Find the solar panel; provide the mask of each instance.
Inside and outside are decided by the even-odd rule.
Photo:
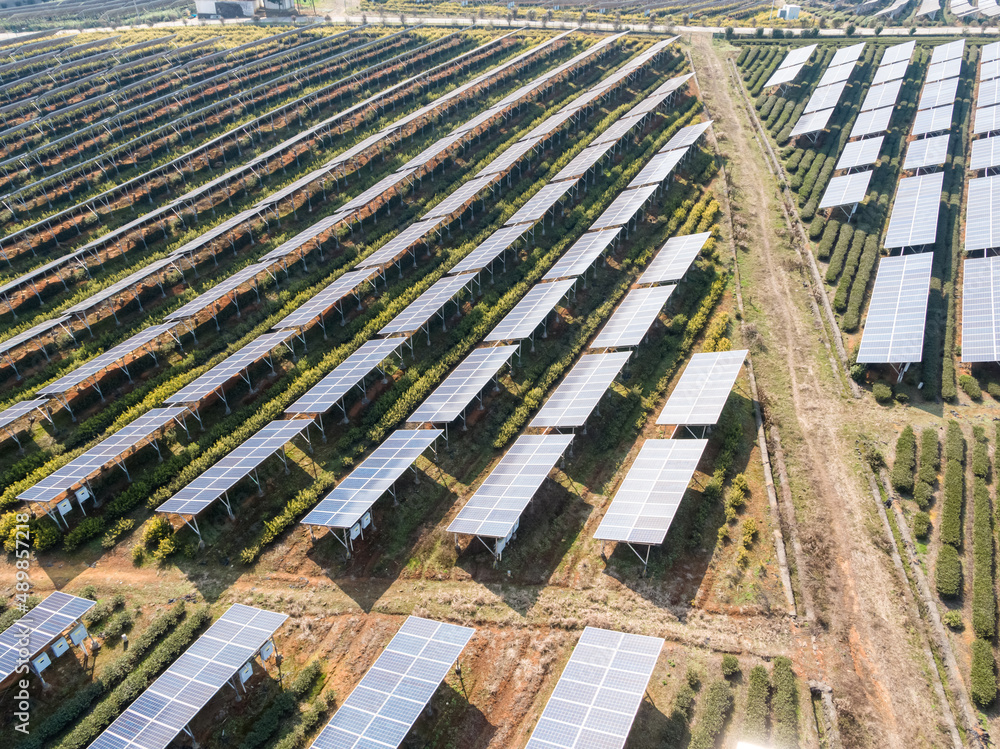
[[[978,90],[976,103],[977,107],[988,107],[1000,104],[1000,79],[985,80],[981,82]]]
[[[158,272],[172,265],[177,261],[171,255],[160,259],[140,269],[117,282],[91,295],[82,301],[66,310],[66,314],[70,315],[88,311],[128,289],[134,289]]]
[[[494,184],[501,178],[496,175],[485,175],[472,178],[463,184],[425,214],[424,219],[442,219],[467,208],[467,205]]]
[[[838,49],[834,56],[829,64],[830,68],[846,65],[850,63],[855,63],[860,57],[864,50],[865,44],[866,43],[863,42]]]
[[[268,263],[261,262],[246,267],[223,280],[178,309],[165,316],[164,321],[173,322],[184,320],[194,316],[211,306],[241,286],[249,282],[269,267]]]
[[[961,353],[962,361],[971,363],[1000,361],[1000,266],[1000,257],[970,258],[964,261],[962,304],[962,328]]]
[[[342,213],[352,211],[369,206],[372,202],[405,182],[417,169],[413,168],[403,171],[398,171],[385,177],[353,199],[345,203],[338,212]]]
[[[809,59],[817,47],[816,43],[797,48],[791,49],[781,63],[778,69],[794,66],[800,66],[805,64]]]
[[[520,516],[555,464],[573,439],[573,435],[549,434],[545,435],[522,435],[505,454],[448,527],[448,532],[474,535],[489,538],[503,539],[509,536],[518,524]]]
[[[328,216],[284,242],[273,250],[261,257],[261,261],[273,261],[287,257],[311,241],[318,238],[325,232],[329,230],[339,222],[336,216]]]
[[[940,10],[941,4],[941,0],[922,0],[916,14],[917,17],[935,13]]]
[[[62,315],[52,319],[44,321],[29,329],[0,342],[0,355],[4,355],[15,349],[22,344],[44,335],[55,329],[70,319],[69,316]]]
[[[795,79],[801,71],[803,66],[799,65],[800,66],[783,67],[776,70],[765,83],[764,88],[785,84],[789,83]]]
[[[747,350],[694,354],[667,401],[656,422],[661,425],[711,426],[717,423],[747,355]]]
[[[365,343],[301,397],[286,409],[285,413],[294,414],[322,414],[329,410],[379,365],[382,361],[396,352],[405,340],[400,338],[370,340]]]
[[[982,134],[994,132],[1000,130],[1000,106],[977,108],[975,111],[974,134]]]
[[[289,616],[239,604],[235,604],[159,677],[90,745],[90,749],[165,749],[176,736],[225,684],[234,678],[243,665],[252,659]]]
[[[408,226],[376,251],[356,264],[356,268],[363,269],[374,269],[390,264],[428,238],[431,234],[441,223],[440,219],[421,220]]]
[[[623,749],[663,645],[664,639],[586,627],[550,698],[527,744],[525,749]]]
[[[551,283],[541,283],[533,286],[521,300],[503,319],[485,339],[486,343],[509,340],[518,340],[529,337],[533,332],[545,319],[562,297],[568,292],[575,282],[575,278]]]
[[[933,252],[912,255],[882,258],[879,264],[869,309],[857,358],[858,363],[896,363],[917,362],[921,361]]]
[[[295,335],[295,331],[283,330],[263,334],[240,349],[175,393],[167,397],[164,402],[171,404],[180,404],[197,403],[217,390],[245,369],[264,357],[272,350],[287,341]]]
[[[632,289],[627,295],[594,341],[590,344],[590,348],[610,348],[636,346],[640,344],[655,321],[670,295],[676,287],[672,285]]]
[[[944,166],[947,157],[950,134],[943,135],[912,141],[908,147],[903,168],[907,170],[923,168],[931,166]]]
[[[573,118],[577,113],[576,108],[567,108],[559,111],[545,119],[545,120],[522,137],[519,142],[525,142],[529,141],[536,143],[558,130],[563,124]]]
[[[835,170],[848,169],[875,164],[878,160],[884,136],[857,141],[847,142],[836,165]]]
[[[534,138],[520,141],[504,150],[498,157],[491,161],[488,165],[478,172],[477,176],[483,176],[503,173],[538,147],[541,137]]]
[[[311,749],[390,749],[401,744],[475,631],[470,628],[409,616],[382,653],[337,711],[312,745]]]
[[[902,80],[896,80],[870,87],[862,104],[861,109],[862,112],[868,111],[894,105],[897,99],[902,84]]]
[[[955,41],[939,45],[933,48],[930,62],[931,65],[954,59],[960,59],[964,53],[965,39],[960,39]]]
[[[708,440],[649,439],[644,443],[610,505],[595,534],[595,539],[654,545],[662,544],[707,445]]]
[[[370,269],[347,271],[318,293],[273,326],[277,330],[289,329],[305,327],[324,315],[337,304],[355,292],[358,286],[362,284],[373,275]]]
[[[658,183],[632,189],[628,189],[619,194],[615,199],[591,225],[590,230],[594,231],[608,228],[625,226],[640,212],[645,204],[656,192],[659,188]]]
[[[693,146],[698,140],[708,129],[713,124],[713,120],[706,121],[684,127],[668,140],[661,150],[661,152],[673,151],[688,147]]]
[[[603,143],[617,143],[630,134],[632,130],[643,122],[644,115],[640,114],[635,115],[627,114],[615,122],[602,133],[598,134],[590,145],[597,145]]]
[[[909,64],[909,60],[902,60],[897,62],[889,64],[884,64],[878,67],[872,81],[872,85],[876,85],[904,78],[906,74]]]
[[[534,223],[543,218],[550,209],[557,204],[562,197],[574,186],[573,182],[564,181],[562,182],[546,184],[527,201],[512,217],[505,222],[505,226],[510,226],[522,223]]]
[[[412,333],[421,329],[433,316],[441,311],[446,304],[450,300],[475,279],[475,273],[453,276],[445,276],[437,281],[378,332],[382,335],[389,335],[395,333]]]
[[[184,413],[186,409],[173,407],[152,409],[84,453],[17,495],[20,500],[46,503],[59,497],[114,461],[121,458],[128,452]]]
[[[1000,176],[981,177],[968,180],[968,197],[966,217],[965,251],[983,250],[1000,245],[1000,226],[994,224],[994,217],[1000,221]]]
[[[659,86],[654,91],[652,95],[656,96],[673,93],[678,90],[694,76],[693,72],[671,78]]]
[[[907,42],[886,48],[880,61],[880,66],[882,66],[904,60],[909,62],[915,48],[915,41],[912,40]]]
[[[66,393],[82,383],[99,374],[108,368],[120,363],[125,359],[158,339],[174,327],[173,323],[166,323],[146,328],[115,347],[88,361],[84,362],[81,366],[55,381],[39,389],[39,395],[56,395]]]
[[[830,109],[814,112],[801,116],[790,133],[791,137],[808,134],[821,131],[826,128],[834,109]]]
[[[529,426],[537,428],[566,428],[583,426],[630,357],[631,351],[600,354],[590,354],[582,356],[546,401]]]
[[[980,68],[980,81],[985,81],[994,79],[1000,77],[1000,60],[994,60],[987,62],[983,62]]]
[[[957,91],[958,79],[954,78],[927,84],[923,88],[918,105],[918,110],[928,109],[951,104],[955,101]],[[987,82],[980,86],[980,98],[984,93],[984,87],[987,91],[991,82]],[[981,103],[985,105],[999,102],[987,100]]]
[[[37,409],[40,409],[50,402],[48,398],[35,398],[37,399],[17,402],[6,409],[0,412],[0,429],[5,428],[24,416],[29,414]]]
[[[865,199],[873,170],[866,170],[832,178],[829,183],[819,204],[820,209],[828,208],[859,203]]]
[[[929,66],[927,75],[925,79],[925,84],[952,78],[956,78],[960,75],[962,62],[961,58],[956,58],[937,63]]]
[[[552,178],[551,183],[569,179],[578,179],[585,174],[617,144],[613,141],[587,146]]]
[[[987,137],[972,141],[972,148],[969,168],[973,170],[988,169],[996,166],[1000,166],[1000,137]]]
[[[855,67],[854,63],[840,65],[828,67],[819,81],[817,85],[817,90],[824,87],[847,81]]]
[[[286,421],[273,421],[228,454],[157,508],[156,512],[183,515],[196,515],[203,511],[284,445],[307,429],[311,421],[298,419]]]
[[[517,349],[516,344],[491,348],[474,349],[425,400],[407,420],[411,422],[428,423],[444,423],[453,421],[461,415],[475,396],[492,380]]]
[[[598,257],[609,247],[620,232],[620,227],[593,232],[589,232],[580,237],[559,259],[542,279],[546,281],[579,276],[583,274]]]
[[[518,240],[528,232],[531,224],[520,224],[513,226],[503,226],[492,234],[452,268],[449,274],[455,274],[481,270],[487,267]]]
[[[301,522],[305,524],[347,529],[353,526],[417,459],[444,431],[435,429],[412,430],[399,430],[395,431],[305,517]]]
[[[94,601],[57,591],[49,595],[0,634],[0,682],[4,681],[17,671],[21,649],[26,650],[28,660],[32,659],[54,640],[82,618],[84,614],[97,604]],[[22,642],[27,635],[27,643]]]
[[[662,246],[638,281],[639,284],[653,284],[680,281],[701,250],[712,236],[710,231],[696,234],[679,236],[670,239]]]
[[[935,172],[901,179],[890,217],[884,246],[888,249],[916,246],[935,243],[944,172]]]
[[[865,136],[888,131],[889,123],[894,107],[890,106],[865,112],[860,112],[856,118],[850,134],[851,139],[852,138]]]
[[[661,151],[655,154],[641,171],[628,185],[628,189],[649,186],[657,186],[661,184],[667,179],[681,160],[688,152],[688,147],[679,150]]]
[[[841,81],[832,84],[817,88],[810,97],[804,110],[805,113],[811,113],[817,111],[835,107],[839,101],[846,85],[846,81]]]
[[[940,132],[951,128],[954,104],[949,104],[944,106],[918,111],[915,118],[912,130],[912,135],[917,136]]]
[[[983,63],[990,62],[994,62],[1000,60],[1000,42],[995,42],[985,45],[981,49],[981,60]]]

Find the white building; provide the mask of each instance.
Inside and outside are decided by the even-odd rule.
[[[801,10],[801,6],[785,4],[779,11],[778,18],[789,20],[794,20],[798,18]]]

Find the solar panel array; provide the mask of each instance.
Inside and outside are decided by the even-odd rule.
[[[1000,256],[999,257],[969,258],[964,261],[962,303],[962,342],[961,357],[963,362],[976,363],[1000,361],[1000,280]]]
[[[955,100],[957,92],[958,78],[952,78],[929,83],[925,83],[918,104],[918,110],[926,109],[953,104]]]
[[[1000,175],[980,178],[970,179],[968,183],[968,197],[966,217],[966,228],[965,247],[967,251],[983,250],[1000,246]]]
[[[832,108],[836,106],[847,84],[846,79],[835,83],[817,88],[810,97],[803,111],[809,113],[821,110]]]
[[[817,90],[838,83],[847,81],[854,69],[854,64],[832,65],[828,67],[820,79],[817,85]]]
[[[164,320],[168,322],[180,321],[193,317],[235,291],[240,287],[254,279],[260,274],[266,271],[268,264],[261,262],[246,267],[221,281],[210,289],[176,310],[165,316]]]
[[[978,139],[973,141],[969,168],[973,170],[987,169],[1000,166],[1000,137],[987,137]]]
[[[390,749],[401,744],[474,633],[474,629],[413,616],[409,616],[369,670],[348,696],[311,746],[311,749]]]
[[[397,429],[308,514],[301,522],[306,525],[316,525],[337,528],[351,528],[374,505],[378,498],[392,487],[395,482],[444,431],[435,429],[415,430]]]
[[[58,498],[138,445],[184,413],[185,408],[153,408],[98,444],[17,495],[20,500],[46,503]]]
[[[877,69],[875,75],[872,80],[872,84],[875,85],[895,80],[904,78],[909,64],[909,60],[901,60],[894,63],[880,65]]]
[[[525,748],[536,749],[623,749],[663,645],[664,639],[586,627],[550,698]]]
[[[748,352],[744,349],[735,351],[703,353],[693,355],[683,374],[674,388],[657,420],[656,424],[710,426],[716,424],[728,399]]]
[[[289,616],[235,603],[160,676],[90,745],[90,749],[165,749],[209,701],[270,639]]]
[[[553,309],[560,299],[568,292],[575,282],[575,278],[562,281],[539,284],[531,288],[518,303],[485,338],[485,342],[496,342],[510,340],[517,340],[529,337]]]
[[[602,354],[590,354],[582,356],[567,374],[545,402],[529,426],[536,428],[568,428],[582,426],[587,420],[630,357],[630,352],[615,352]]]
[[[294,336],[294,331],[285,330],[266,333],[255,339],[180,390],[164,399],[167,404],[187,404],[199,402],[220,388],[245,369],[268,355],[270,351],[284,343]]]
[[[687,126],[678,131],[675,135],[671,137],[661,150],[661,152],[668,152],[686,148],[695,145],[700,137],[710,128],[714,121],[712,119],[702,122]]]
[[[888,131],[889,123],[894,107],[891,106],[881,108],[865,112],[860,112],[856,118],[850,134],[850,138],[861,137],[881,133]]]
[[[668,151],[662,150],[654,155],[640,172],[629,184],[629,188],[659,185],[667,179],[677,165],[687,153],[688,147],[676,150]]]
[[[440,224],[440,220],[421,220],[408,226],[384,245],[373,253],[356,264],[356,268],[372,270],[393,263],[401,256],[424,241]]]
[[[926,77],[924,81],[929,83],[958,77],[961,71],[961,58],[953,58],[948,60],[930,65]]]
[[[939,136],[914,140],[908,146],[903,168],[907,170],[924,168],[932,166],[942,166],[946,163],[950,134],[944,134]]]
[[[895,80],[883,84],[875,85],[870,87],[861,106],[861,111],[863,112],[894,105],[897,99],[902,84],[902,80]]]
[[[824,129],[833,113],[834,109],[828,109],[806,114],[800,117],[790,134],[792,137],[796,136],[820,131]]]
[[[310,422],[306,420],[272,421],[203,473],[157,508],[156,512],[183,515],[198,515],[289,441],[307,429]]]
[[[903,60],[909,62],[915,49],[915,41],[912,40],[907,42],[886,48],[880,61],[880,66],[882,66]]]
[[[616,227],[597,231],[585,233],[562,255],[548,272],[543,276],[543,280],[547,281],[579,276],[585,272],[590,266],[605,250],[609,248],[620,233],[620,227]]]
[[[911,133],[915,136],[937,133],[950,129],[953,117],[954,104],[948,104],[943,106],[922,110],[917,112]]]
[[[790,51],[777,69],[764,84],[764,88],[790,82],[796,78],[815,50],[817,45],[813,44],[797,48]]]
[[[638,288],[630,291],[594,340],[590,343],[590,348],[609,348],[637,346],[641,343],[649,329],[656,320],[671,294],[676,287],[672,285]]]
[[[591,230],[597,230],[624,226],[629,223],[655,193],[659,189],[659,185],[655,184],[622,191],[595,221],[591,225]]]
[[[954,59],[960,59],[964,53],[965,39],[960,39],[949,43],[938,45],[933,49],[930,62],[932,65]]]
[[[708,440],[650,439],[645,441],[605,514],[595,534],[595,539],[636,544],[658,545],[663,543],[673,519],[708,444]]]
[[[572,435],[548,434],[544,435],[522,435],[505,454],[448,527],[448,532],[469,534],[489,538],[504,539],[513,531],[522,513],[555,464],[573,439]]]
[[[380,364],[385,359],[398,351],[405,339],[397,338],[388,339],[375,339],[367,341],[326,376],[286,409],[285,413],[294,414],[323,414],[334,406]]]
[[[366,269],[359,269],[346,272],[318,293],[273,326],[277,330],[291,329],[305,327],[322,316],[344,299],[352,295],[358,287],[372,276],[372,272]]]
[[[494,232],[471,252],[451,269],[450,273],[455,274],[482,270],[495,260],[531,229],[531,224],[519,224],[515,226],[504,226]]]
[[[668,240],[657,252],[638,281],[639,284],[653,284],[680,281],[701,250],[711,237],[711,232],[703,232],[697,234],[677,236]]]
[[[21,648],[27,649],[27,659],[32,659],[51,642],[62,634],[88,611],[95,606],[97,602],[58,591],[54,591],[0,634],[0,682],[4,681],[17,671]],[[27,646],[21,640],[27,634]]]
[[[884,245],[888,249],[911,247],[935,243],[944,172],[938,172],[900,179],[899,185],[890,217]]]
[[[545,185],[528,200],[512,217],[505,222],[505,226],[512,226],[523,223],[534,223],[542,219],[553,206],[572,189],[575,183],[568,181],[549,183]]]
[[[876,164],[878,160],[882,145],[884,140],[884,136],[879,136],[858,141],[853,141],[846,144],[836,165],[835,170],[849,169]]]
[[[882,258],[878,267],[873,293],[857,358],[858,363],[899,363],[921,361],[930,280],[933,258],[932,252],[913,255]]]
[[[472,400],[496,375],[517,349],[516,345],[475,349],[461,362],[407,420],[411,422],[434,423],[450,422],[458,418]]]
[[[37,398],[31,400],[21,401],[14,404],[0,412],[0,429],[6,428],[21,418],[38,409],[42,408],[49,403],[49,398]]]
[[[871,170],[859,172],[838,176],[831,179],[819,204],[820,209],[860,203],[865,199],[872,174]]]
[[[475,273],[453,276],[444,276],[437,281],[379,331],[383,335],[390,335],[394,333],[412,333],[418,331],[431,319],[442,310],[445,305],[464,288],[475,280]]]

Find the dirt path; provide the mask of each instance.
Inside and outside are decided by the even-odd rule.
[[[864,491],[852,441],[858,437],[857,421],[865,415],[866,404],[844,396],[810,307],[809,287],[799,258],[787,239],[791,231],[784,220],[775,183],[721,54],[707,35],[693,35],[693,59],[704,81],[703,93],[716,121],[714,128],[730,157],[727,165],[737,192],[733,210],[742,211],[751,235],[750,249],[740,258],[748,322],[756,325],[765,342],[756,359],[769,420],[781,427],[787,455],[788,470],[807,559],[798,561],[800,585],[808,585],[817,609],[818,625],[802,631],[801,637],[811,640],[812,656],[798,665],[808,672],[801,675],[832,685],[845,745],[901,747],[950,744],[934,721],[913,721],[912,716],[941,716],[911,629],[918,624],[909,617],[901,593],[889,594],[907,583],[899,578],[881,545],[885,543],[870,496]]]

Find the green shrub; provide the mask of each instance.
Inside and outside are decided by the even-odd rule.
[[[993,382],[989,382],[987,385],[987,391],[992,398],[1000,400],[1000,384]]]
[[[862,253],[865,249],[867,236],[863,231],[856,231],[853,237],[852,245],[844,264],[843,273],[838,284],[833,303],[834,309],[838,312],[844,312],[847,307],[849,292],[859,265]]]
[[[168,519],[159,515],[153,517],[148,521],[143,529],[141,540],[143,545],[147,550],[152,551],[158,549],[162,540],[173,534],[173,529]]]
[[[996,600],[994,590],[994,542],[992,510],[988,488],[985,479],[977,476],[974,481],[973,496],[973,584],[972,625],[976,636],[990,641],[996,633]]]
[[[913,519],[913,533],[917,538],[924,539],[929,535],[931,524],[930,517],[928,513],[922,511],[914,514]]]
[[[129,518],[120,518],[116,523],[105,535],[102,539],[101,544],[102,548],[107,549],[113,548],[117,543],[120,536],[134,528],[136,520]]]
[[[990,464],[988,447],[988,443],[985,439],[985,432],[981,426],[974,427],[974,437],[972,459],[972,471],[975,476],[986,478],[990,470]]]
[[[746,706],[743,723],[743,737],[750,741],[765,741],[768,737],[767,730],[768,704],[770,689],[770,683],[766,669],[759,665],[750,670]]]
[[[834,246],[840,227],[840,223],[834,219],[826,222],[822,237],[817,248],[817,257],[821,260],[825,260],[829,259],[833,251]],[[815,226],[818,223],[822,225],[818,218],[814,223]]]
[[[131,630],[133,623],[133,616],[131,612],[127,610],[122,610],[113,615],[104,626],[102,630],[102,637],[105,639],[114,639],[120,636],[125,632]]]
[[[772,697],[773,742],[779,746],[798,746],[798,692],[796,678],[792,668],[791,660],[783,656],[779,656],[774,659],[772,678],[774,690]]]
[[[945,473],[942,509],[940,524],[942,542],[958,547],[961,543],[962,537],[962,514],[964,503],[964,470],[961,464],[956,460],[949,460],[946,466]]]
[[[293,713],[301,699],[308,693],[321,673],[319,662],[314,660],[298,674],[287,689],[281,693],[259,717],[254,723],[250,731],[239,745],[239,749],[257,749],[268,741],[278,732],[282,720]]]
[[[940,463],[938,433],[935,428],[927,428],[921,434],[921,449],[919,469],[919,477],[921,481],[931,485],[936,481]]]
[[[914,486],[914,474],[916,463],[916,438],[912,427],[907,425],[903,430],[897,440],[896,447],[896,454],[891,475],[891,481],[894,488],[901,492],[912,493]]]
[[[721,666],[722,672],[725,677],[730,677],[740,672],[740,666],[738,658],[734,655],[730,654],[726,654],[722,656]]]
[[[177,551],[177,543],[173,536],[162,539],[153,555],[156,560],[162,564],[173,554]]]
[[[964,374],[958,377],[958,382],[963,391],[972,399],[977,401],[982,399],[982,391],[978,382],[975,378],[968,374]]]
[[[115,594],[114,596],[100,600],[85,616],[85,622],[88,627],[92,627],[104,621],[116,611],[125,606],[125,597],[121,594]]]
[[[957,461],[964,465],[965,461],[965,450],[966,444],[964,435],[958,422],[954,421],[948,421],[947,426],[945,449],[945,457],[946,461]]]
[[[726,681],[714,681],[708,688],[701,719],[693,730],[689,749],[714,749],[717,740],[725,725],[733,706],[733,694]]]
[[[961,564],[958,552],[953,546],[944,543],[939,550],[935,571],[935,583],[938,594],[943,598],[954,598],[958,596],[962,587],[962,579]]]
[[[101,517],[93,516],[89,516],[82,521],[65,536],[63,545],[65,551],[72,551],[88,540],[95,537],[103,532],[105,527],[105,520]]]
[[[700,671],[696,666],[692,665],[688,667],[686,674],[686,682],[691,689],[696,690],[700,688],[701,682],[701,676]]]
[[[950,628],[957,631],[960,631],[964,629],[964,624],[960,610],[947,610],[942,617],[944,623]]]
[[[86,585],[75,593],[78,597],[85,598],[93,601],[97,601],[97,593],[96,588],[91,584]]]
[[[890,386],[884,383],[874,383],[872,392],[875,399],[878,403],[883,404],[890,402],[892,399],[892,390]]]
[[[928,484],[923,481],[917,480],[913,494],[913,498],[922,511],[927,509],[933,496],[933,488]]]
[[[837,279],[843,269],[849,251],[852,245],[852,239],[855,232],[853,226],[849,224],[844,224],[839,233],[837,242],[828,267],[826,275],[826,282],[831,283]]]
[[[861,310],[865,300],[868,286],[872,271],[879,256],[879,250],[876,236],[870,235],[866,241],[864,250],[853,282],[851,286],[847,308],[842,321],[842,326],[845,331],[855,331],[860,323]]]
[[[972,646],[972,661],[970,678],[971,684],[971,694],[974,702],[981,708],[985,708],[991,705],[995,699],[997,690],[995,670],[995,664],[992,647],[989,642],[976,638]]]

